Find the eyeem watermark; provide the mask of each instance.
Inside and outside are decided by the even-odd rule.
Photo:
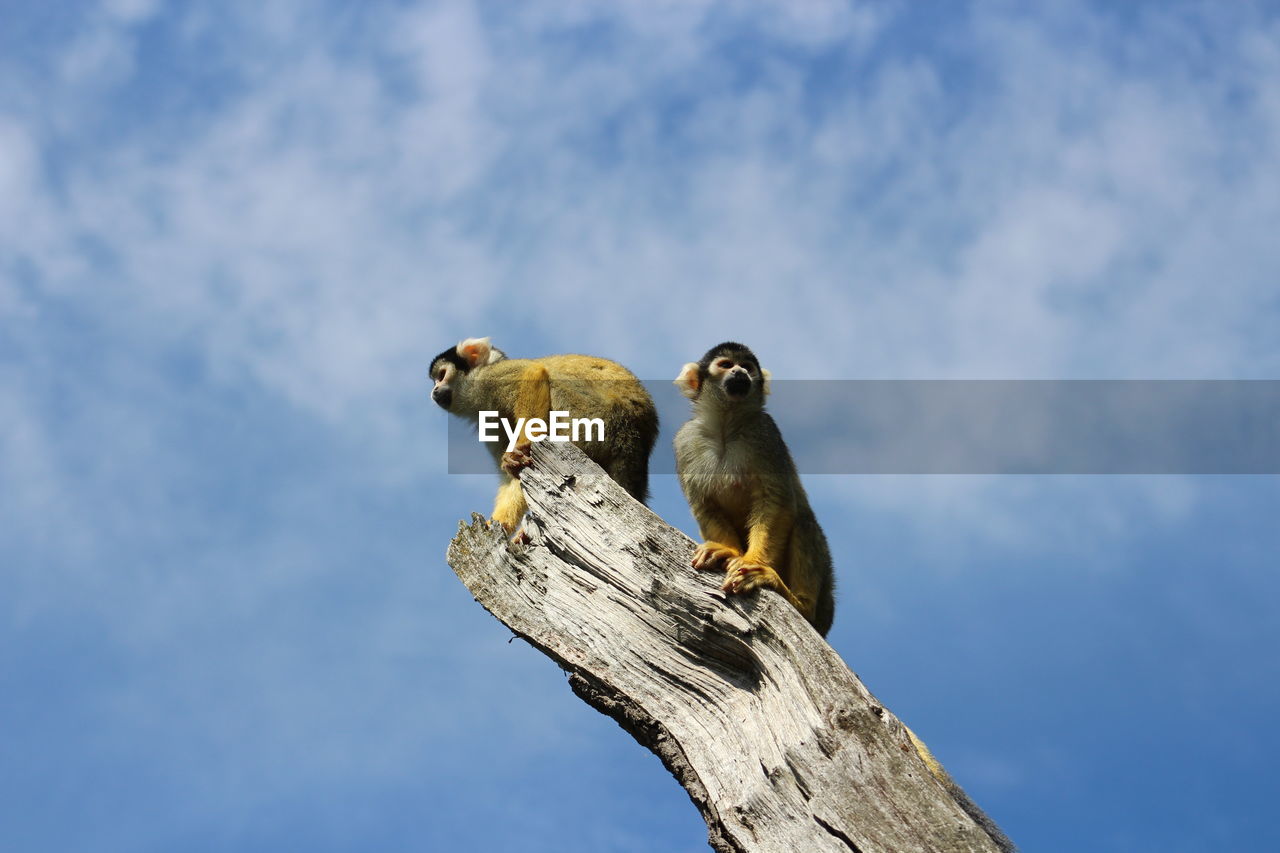
[[[777,422],[800,474],[1026,475],[1280,475],[1280,380],[805,380],[773,378],[766,408]],[[493,453],[522,434],[519,420],[504,430],[496,412],[486,412],[488,444],[477,441],[475,420],[448,417],[448,471],[454,474],[493,474]],[[645,383],[668,433],[657,443],[650,464],[650,474],[674,474],[676,464],[669,437],[690,417],[690,404],[666,378]],[[556,412],[555,425],[533,432],[573,441],[572,422],[564,412]],[[592,425],[597,436],[604,428]]]
[[[499,441],[500,437],[496,431],[500,426],[508,438],[507,451],[513,451],[522,433],[533,443],[548,440],[555,442],[604,441],[604,420],[600,418],[570,418],[568,411],[551,410],[547,421],[540,418],[518,418],[513,425],[509,419],[501,417],[498,411],[484,410],[479,412],[478,431],[480,441],[490,443]]]

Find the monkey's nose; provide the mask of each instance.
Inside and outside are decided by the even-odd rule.
[[[725,389],[730,395],[737,396],[745,395],[749,391],[751,384],[751,379],[745,372],[735,371],[729,376],[725,382]]]
[[[431,397],[440,407],[448,409],[451,404],[452,394],[452,389],[446,387],[442,388],[438,387],[433,389]]]

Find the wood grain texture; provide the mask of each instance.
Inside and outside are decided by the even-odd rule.
[[[688,566],[695,543],[633,499],[571,444],[534,444],[533,466],[520,474],[529,506],[530,545],[513,544],[478,516],[463,524],[448,550],[448,563],[485,609],[566,669],[574,693],[610,717],[662,760],[704,815],[712,848],[721,851],[859,851],[863,853],[998,851],[997,845],[957,804],[917,756],[901,723],[869,692],[822,637],[785,600],[770,592],[732,598],[718,590],[719,573],[701,573]]]

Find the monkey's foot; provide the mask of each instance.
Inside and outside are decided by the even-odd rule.
[[[514,543],[524,545],[528,545],[532,540],[527,528],[523,525],[522,525],[511,540]]]
[[[533,462],[529,446],[518,446],[513,450],[507,451],[501,456],[500,466],[502,470],[513,477],[518,478],[520,471],[530,466]]]
[[[703,570],[716,570],[722,562],[740,557],[741,553],[736,549],[720,543],[709,541],[697,546],[691,560],[691,565],[695,568]]]
[[[739,557],[729,561],[722,590],[734,594],[745,594],[762,587],[772,588],[781,591],[786,587],[773,568],[765,565],[747,562]]]
[[[729,561],[722,590],[731,594],[745,594],[757,589],[766,588],[772,589],[781,595],[804,615],[810,611],[800,602],[773,568],[765,565],[749,562],[742,558],[736,558]]]

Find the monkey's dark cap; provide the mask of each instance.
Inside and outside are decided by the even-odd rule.
[[[728,341],[715,346],[706,353],[699,363],[701,369],[705,370],[716,358],[723,356],[732,356],[736,360],[745,362],[749,361],[758,368],[759,362],[755,355],[747,346],[732,341]]]
[[[457,353],[457,344],[450,347],[431,360],[431,367],[442,360],[448,361],[456,366],[464,372],[469,370],[470,366],[466,359]]]

